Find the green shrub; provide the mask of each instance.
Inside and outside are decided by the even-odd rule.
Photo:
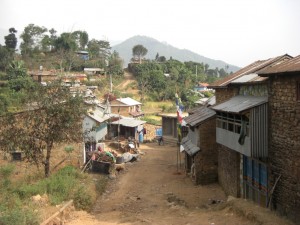
[[[91,196],[85,188],[84,186],[80,186],[76,191],[73,196],[74,204],[77,209],[88,210],[90,209],[92,203],[92,199]]]
[[[1,181],[0,183],[0,187],[2,186],[3,188],[8,189],[12,187],[10,187],[11,183],[11,182],[9,178],[13,172],[15,168],[14,165],[10,164],[2,167],[0,167],[0,177]]]
[[[0,207],[1,211],[0,216],[0,224],[7,225],[38,225],[39,223],[38,215],[31,209],[25,208],[23,208],[19,206],[16,207],[11,209]]]

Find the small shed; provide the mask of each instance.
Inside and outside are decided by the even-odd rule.
[[[118,120],[111,123],[111,132],[113,132],[113,136],[116,137],[121,136],[125,138],[132,137],[133,137],[137,140],[139,139],[139,135],[142,130],[143,132],[143,124],[145,124],[147,122],[145,121],[132,118],[122,118]]]

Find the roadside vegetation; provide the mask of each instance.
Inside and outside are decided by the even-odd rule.
[[[76,168],[72,166],[67,166],[63,168],[56,173],[45,179],[42,179],[38,176],[34,177],[32,176],[24,177],[24,179],[12,182],[11,177],[15,171],[15,167],[11,164],[9,165],[0,167],[0,185],[1,189],[0,198],[0,224],[21,225],[31,225],[38,224],[41,222],[39,217],[41,202],[33,202],[33,196],[43,196],[44,200],[44,204],[48,204],[52,206],[58,205],[71,199],[73,199],[76,209],[89,210],[95,201],[96,199],[95,192],[98,196],[104,191],[108,178],[103,176],[98,178],[95,183],[89,174],[82,173]]]

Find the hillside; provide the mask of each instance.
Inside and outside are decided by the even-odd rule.
[[[112,46],[112,50],[116,50],[119,53],[120,57],[124,59],[124,66],[126,67],[132,57],[132,49],[134,45],[140,44],[147,48],[148,52],[145,58],[151,59],[155,59],[157,52],[160,56],[164,56],[168,59],[171,57],[182,62],[188,61],[192,61],[207,64],[212,68],[225,68],[226,65],[229,65],[228,72],[234,72],[241,68],[232,65],[220,60],[216,60],[205,57],[186,49],[179,49],[168,44],[160,42],[155,39],[149,37],[143,36],[135,36],[130,38],[119,44]]]

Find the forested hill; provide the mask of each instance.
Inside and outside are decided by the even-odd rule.
[[[179,49],[177,48],[149,37],[143,36],[135,36],[130,38],[119,44],[112,46],[112,50],[116,50],[119,54],[120,57],[124,59],[124,66],[126,67],[132,57],[132,48],[136,45],[142,45],[147,48],[148,52],[145,58],[150,59],[155,59],[157,52],[161,56],[165,56],[167,60],[171,57],[182,62],[190,61],[208,64],[211,69],[218,67],[219,69],[224,68],[227,64],[229,67],[227,72],[234,72],[241,68],[232,65],[220,60],[216,60],[205,57],[186,49]]]

